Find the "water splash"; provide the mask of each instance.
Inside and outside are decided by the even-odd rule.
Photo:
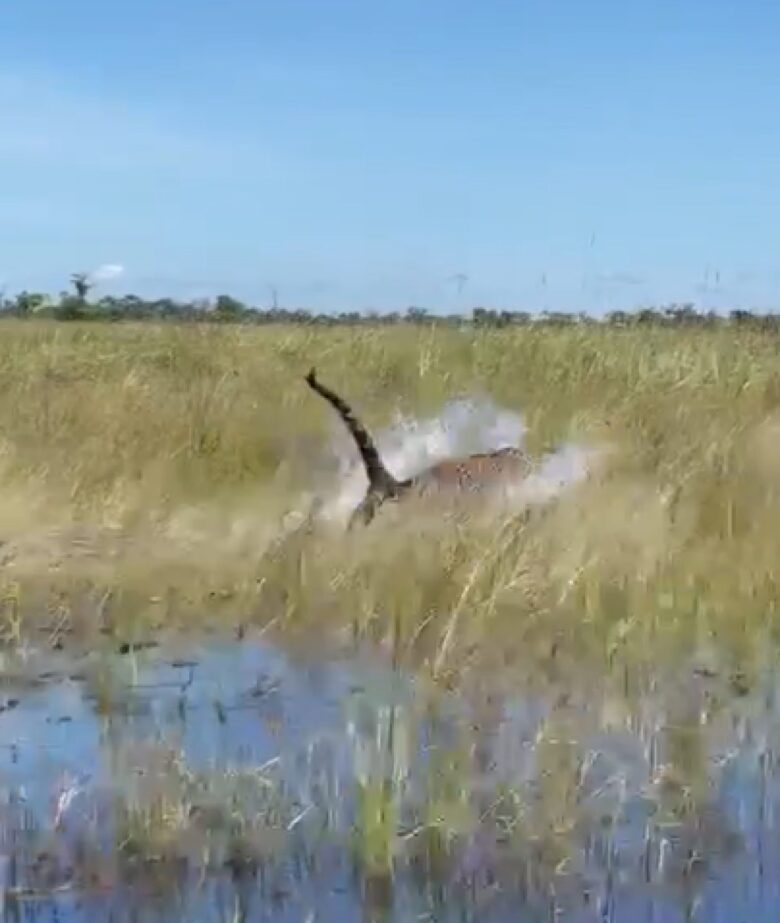
[[[591,471],[594,462],[601,456],[603,449],[584,446],[573,443],[566,443],[541,458],[538,469],[525,479],[509,485],[507,495],[512,505],[520,507],[548,502],[570,487],[583,481]]]
[[[392,426],[375,434],[375,440],[387,467],[399,479],[406,478],[435,463],[449,458],[513,446],[523,448],[528,430],[522,414],[499,405],[486,397],[450,401],[439,415],[421,419],[397,415]],[[503,508],[508,503],[517,511],[533,503],[546,502],[586,477],[597,454],[597,449],[568,443],[545,455],[531,476],[510,485],[502,494]],[[332,449],[340,461],[339,479],[335,491],[310,498],[319,517],[326,522],[344,524],[366,491],[367,478],[353,443],[340,426],[334,429]]]

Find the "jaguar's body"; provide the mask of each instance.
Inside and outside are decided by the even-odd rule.
[[[403,499],[408,496],[442,492],[476,491],[522,478],[531,471],[531,462],[527,454],[520,449],[509,447],[494,451],[440,461],[408,479],[398,480],[387,469],[382,461],[372,437],[345,401],[317,380],[313,368],[306,377],[307,384],[335,408],[357,445],[369,482],[366,494],[350,518],[350,528],[359,520],[368,525],[383,502]]]

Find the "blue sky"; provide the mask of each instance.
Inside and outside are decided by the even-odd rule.
[[[281,304],[325,309],[469,309],[472,305],[597,311],[687,298],[704,307],[780,307],[780,5],[769,0],[265,0],[67,0],[3,0],[0,11],[0,285],[58,291],[72,271],[119,263],[125,273],[102,283],[101,290],[192,297],[227,291],[262,305],[276,286]]]

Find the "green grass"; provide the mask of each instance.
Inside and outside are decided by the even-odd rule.
[[[727,641],[727,656],[744,667],[763,637],[776,628],[780,467],[780,339],[754,331],[585,328],[468,332],[403,328],[373,330],[7,323],[0,330],[1,536],[9,542],[0,615],[0,633],[13,641],[35,615],[93,627],[98,613],[116,634],[128,635],[179,622],[270,622],[290,638],[369,636],[387,644],[396,657],[445,677],[454,666],[576,651],[578,657],[640,658],[651,648],[673,655],[713,636]],[[396,412],[429,416],[455,397],[480,393],[525,414],[532,452],[557,441],[608,442],[613,451],[603,471],[571,496],[528,522],[438,524],[386,521],[357,536],[306,535],[269,550],[279,520],[327,461],[329,441],[337,427],[332,412],[300,380],[312,363],[375,429],[388,425]]]

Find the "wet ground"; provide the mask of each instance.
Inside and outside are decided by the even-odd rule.
[[[711,665],[693,664],[622,688],[605,677],[576,677],[528,686],[519,675],[472,682],[458,692],[435,691],[389,668],[368,649],[340,657],[284,652],[263,639],[214,637],[136,649],[118,648],[76,656],[25,649],[4,655],[0,696],[0,876],[5,920],[357,921],[362,920],[596,921],[775,920],[780,896],[778,717],[772,656],[757,681],[747,684]]]

